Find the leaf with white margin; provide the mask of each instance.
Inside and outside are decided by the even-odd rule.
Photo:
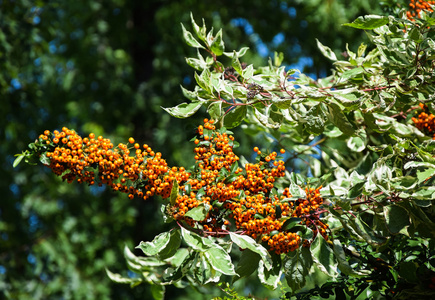
[[[252,237],[244,235],[241,235],[230,232],[230,236],[231,240],[241,248],[244,249],[248,249],[260,255],[261,258],[267,270],[270,270],[272,267],[272,260],[270,255],[268,251],[261,245],[256,242]]]

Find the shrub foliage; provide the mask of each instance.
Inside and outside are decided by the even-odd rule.
[[[266,66],[256,67],[243,60],[248,48],[231,51],[225,49],[222,29],[217,33],[197,24],[192,15],[190,31],[182,25],[184,42],[197,50],[197,55],[185,60],[195,71],[195,90],[181,89],[189,101],[164,110],[176,118],[192,117],[203,106],[209,115],[196,129],[196,136],[191,140],[195,162],[193,166],[169,166],[160,153],[131,139],[115,147],[108,139],[91,134],[84,139],[73,130],[46,131],[14,162],[39,160],[68,182],[77,181],[88,184],[109,185],[113,190],[127,193],[131,199],[159,196],[163,199],[161,213],[165,222],[174,224],[170,230],[138,245],[146,256],[136,256],[126,247],[125,254],[128,266],[137,276],[126,277],[107,271],[112,280],[134,286],[143,282],[152,283],[155,299],[163,298],[166,284],[180,287],[233,282],[256,272],[261,283],[271,289],[283,286],[288,293],[282,297],[296,295],[300,298],[323,297],[379,297],[418,298],[435,296],[434,198],[435,150],[434,101],[435,16],[428,1],[411,1],[409,12],[402,11],[396,16],[367,15],[345,25],[351,30],[364,30],[370,39],[370,45],[361,44],[353,51],[349,45],[341,58],[327,46],[317,42],[320,52],[335,64],[330,77],[315,79],[281,65],[283,55],[276,53]],[[251,163],[233,151],[239,145],[230,129],[238,126],[271,142],[269,149],[254,148],[255,163]],[[320,285],[301,293],[310,274],[318,271],[328,275]]]

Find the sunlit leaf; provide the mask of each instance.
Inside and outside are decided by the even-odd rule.
[[[264,262],[266,269],[271,269],[272,265],[272,261],[269,252],[261,245],[256,242],[252,237],[245,235],[240,235],[233,233],[230,232],[230,237],[232,241],[236,244],[242,249],[248,249],[260,255],[261,258]]]
[[[158,235],[150,242],[140,242],[140,244],[135,248],[141,249],[144,253],[146,255],[151,256],[156,255],[166,247],[169,242],[171,237],[171,233],[169,232],[165,232]]]
[[[321,235],[318,235],[311,245],[310,249],[312,254],[313,259],[316,263],[316,265],[321,271],[330,276],[335,277],[338,275],[337,269],[338,263],[334,255],[333,249],[329,245]]]
[[[185,41],[189,46],[197,48],[204,48],[193,36],[190,32],[186,30],[183,24],[181,22],[181,25],[183,33],[183,37]]]
[[[191,116],[199,110],[203,103],[199,102],[192,102],[190,103],[182,103],[174,107],[170,108],[166,108],[162,107],[163,109],[171,115],[178,118],[186,118]]]
[[[369,30],[374,29],[380,27],[389,23],[389,18],[385,16],[369,15],[365,15],[367,16],[361,16],[359,17],[351,23],[347,23],[343,24],[343,26],[347,26],[359,29],[364,29]]]
[[[214,269],[224,274],[229,275],[237,275],[234,268],[231,258],[228,253],[221,248],[219,247],[208,248],[204,253],[204,254],[207,259],[207,260]]]
[[[188,211],[185,215],[187,217],[189,217],[196,221],[201,221],[205,219],[207,215],[210,210],[210,205],[203,203],[201,203],[196,207]]]

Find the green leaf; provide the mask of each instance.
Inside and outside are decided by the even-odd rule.
[[[389,23],[389,18],[385,16],[371,15],[367,15],[365,16],[361,16],[351,23],[347,23],[343,24],[343,26],[347,26],[359,29],[371,30],[380,27]]]
[[[243,78],[248,79],[250,79],[253,75],[255,70],[254,69],[253,65],[251,65],[253,64],[249,65],[244,69],[243,70],[242,74],[241,74]]]
[[[261,258],[258,254],[248,249],[247,249],[242,252],[242,253],[241,257],[235,270],[235,272],[240,276],[238,277],[234,277],[233,282],[233,283],[237,280],[243,277],[246,277],[250,275],[256,270]]]
[[[241,57],[246,53],[249,48],[250,47],[245,47],[241,48],[237,53],[235,50],[232,52],[224,52],[223,54],[228,57],[233,58],[234,56]]]
[[[360,106],[363,101],[365,95],[354,88],[350,88],[348,89],[343,89],[335,91],[332,91],[331,93],[334,99],[338,101],[339,104],[343,105],[346,109],[348,111],[354,110],[360,107]]]
[[[186,30],[183,24],[181,24],[182,29],[183,33],[183,37],[186,43],[190,46],[196,48],[204,48],[193,36],[190,32]]]
[[[424,172],[418,170],[417,172],[418,184],[419,184],[427,180],[431,177],[435,175],[435,168],[430,168],[423,171]]]
[[[126,245],[124,248],[124,256],[127,261],[128,262],[130,267],[136,271],[141,272],[148,270],[150,270],[153,268],[167,265],[167,263],[160,260],[154,257],[139,257],[134,255]]]
[[[329,47],[325,46],[317,39],[316,38],[318,48],[319,48],[323,55],[327,58],[333,61],[337,61],[337,58],[335,54]]]
[[[358,235],[371,245],[375,246],[379,246],[387,242],[386,238],[381,236],[377,236],[373,231],[373,228],[372,228],[365,223],[365,222],[361,220],[360,216],[359,215],[355,218],[349,219],[349,223]]]
[[[20,154],[14,155],[18,157],[14,160],[13,164],[13,168],[14,168],[21,162],[24,157],[26,157],[27,153],[22,152],[24,153]]]
[[[159,274],[159,276],[158,280],[154,280],[154,282],[156,281],[162,284],[169,285],[174,283],[178,281],[183,277],[185,273],[182,271],[182,267],[176,267],[178,268],[170,267],[169,267],[164,270],[162,274]],[[190,260],[187,260],[187,265],[190,265]]]
[[[221,118],[222,114],[222,102],[220,101],[216,102],[212,102],[209,106],[207,111],[209,114],[211,119],[215,120],[219,120]]]
[[[345,275],[357,277],[368,275],[369,271],[367,274],[363,272],[358,272],[352,268],[346,258],[344,250],[339,240],[334,238],[333,243],[333,250],[338,263],[338,267],[341,272]]]
[[[45,165],[49,165],[50,163],[50,159],[45,152],[41,154],[39,158],[40,162]],[[27,158],[31,155],[26,155],[26,160],[25,160],[27,163]]]
[[[419,200],[431,200],[435,199],[435,187],[431,186],[429,187],[425,187],[421,188],[414,192],[411,196],[416,199]]]
[[[173,221],[173,216],[170,212],[169,209],[171,204],[166,204],[168,205],[162,204],[160,210],[162,214],[162,216],[164,223],[169,223]]]
[[[273,268],[270,270],[265,269],[264,261],[260,260],[258,268],[258,276],[262,284],[272,289],[276,289],[281,280],[282,275],[283,271],[282,270],[280,261],[275,261],[273,265]]]
[[[366,147],[366,140],[364,140],[359,136],[352,136],[348,139],[347,144],[348,148],[353,151],[356,152],[362,152]]]
[[[317,267],[324,273],[332,277],[336,277],[338,275],[337,268],[338,263],[335,258],[334,253],[324,238],[320,235],[318,235],[312,244],[310,248],[312,255]]]
[[[182,86],[180,84],[180,86],[182,90],[183,96],[192,101],[192,102],[198,100],[198,92],[196,91],[190,91],[186,89]]]
[[[141,249],[144,253],[145,255],[149,256],[153,256],[158,254],[166,247],[170,240],[171,236],[170,232],[165,232],[158,235],[150,242],[145,242],[141,241],[139,245],[135,248],[137,248]]]
[[[183,91],[183,96],[187,98],[188,99],[193,102],[194,101],[198,100],[198,93],[197,91],[193,91],[193,92],[186,89],[181,85],[180,85],[182,93]]]
[[[179,186],[177,180],[174,179],[173,182],[173,184],[170,195],[170,203],[171,205],[175,205],[177,197],[178,197],[179,191]]]
[[[288,219],[283,223],[282,228],[283,231],[287,231],[296,232],[291,229],[298,227],[301,223],[302,219],[300,218],[292,217]]]
[[[204,252],[204,254],[207,260],[214,269],[224,274],[234,276],[234,275],[238,276],[236,272],[235,271],[234,266],[232,263],[230,255],[222,248],[220,247],[212,247],[214,248],[210,248]]]
[[[199,102],[192,102],[190,103],[182,103],[176,106],[171,108],[167,108],[161,107],[163,109],[167,112],[174,117],[181,118],[186,118],[191,116],[199,110],[203,103]]]
[[[181,226],[181,230],[182,236],[184,240],[193,250],[197,251],[204,252],[212,247],[217,246],[219,245],[213,243],[212,241],[200,236],[199,235],[188,230]]]
[[[408,226],[410,225],[410,221],[409,214],[406,209],[403,208],[397,205],[390,205],[388,206],[384,206],[383,209],[384,217],[385,215],[386,224],[389,230],[392,234],[396,234],[401,232],[403,230]]]
[[[423,162],[427,162],[433,164],[435,164],[435,159],[431,153],[429,153],[418,147],[416,147],[417,153],[418,151],[419,156],[422,160]]]
[[[181,244],[181,236],[180,231],[179,229],[175,229],[171,231],[170,232],[170,239],[166,246],[158,253],[158,257],[163,260],[171,257],[176,253],[179,248]]]
[[[199,253],[199,258],[194,265],[193,273],[196,280],[198,282],[203,285],[204,285],[210,282],[218,282],[222,274],[222,273],[218,271],[208,262],[204,253]]]
[[[322,114],[320,105],[316,105],[318,106],[313,107],[307,112],[304,125],[305,130],[310,133],[315,135],[319,135],[323,133],[325,124],[324,120],[321,116]]]
[[[309,249],[303,247],[289,253],[285,258],[284,263],[284,271],[287,283],[294,293],[295,292],[305,286],[306,279],[313,263],[313,260]]]
[[[254,108],[255,117],[259,120],[262,125],[269,128],[275,129],[280,128],[283,115],[280,112],[276,112],[271,109],[271,107],[266,107],[264,114],[260,112],[257,108]]]
[[[242,249],[248,249],[260,255],[261,258],[264,262],[266,269],[270,270],[272,267],[272,260],[270,255],[268,251],[261,245],[256,242],[252,237],[245,235],[240,235],[230,232],[230,237],[232,241]]]
[[[165,290],[165,286],[161,285],[157,285],[153,284],[152,286],[151,284],[151,293],[154,300],[164,300]]]
[[[358,57],[362,57],[364,54],[367,48],[367,45],[363,43],[362,42],[358,48],[358,52],[357,53]]]
[[[202,60],[194,58],[186,58],[186,63],[190,66],[199,71],[203,71],[204,69],[208,68],[208,66],[206,62]]]
[[[223,116],[223,121],[224,127],[229,128],[233,128],[239,126],[242,122],[246,116],[247,112],[247,106],[245,105],[240,105],[232,109]]]
[[[167,260],[172,266],[164,270],[161,279],[164,281],[161,283],[166,285],[175,283],[179,281],[185,274],[191,271],[192,264],[195,259],[199,256],[198,252],[190,251],[185,248],[180,248],[175,255]]]
[[[289,109],[287,108],[291,107],[293,99],[280,98],[274,97],[271,101],[276,107],[282,110]]]
[[[358,182],[354,184],[353,185],[349,190],[348,194],[348,198],[355,198],[361,195],[364,186],[366,182],[364,181],[362,182]]]
[[[320,135],[324,130],[324,120],[320,117],[314,117],[307,119],[307,123],[304,124],[304,127],[306,130],[308,132],[315,135]]]
[[[210,69],[204,69],[199,76],[195,71],[194,77],[196,82],[197,82],[198,86],[202,88],[203,90],[209,92],[207,93],[212,93],[213,86],[212,86],[211,82],[211,78],[212,76],[210,71],[208,70]]]
[[[430,169],[434,168],[434,164],[432,162],[410,161],[406,163],[405,162],[404,169],[406,170],[410,168],[414,168],[423,167],[430,168]],[[424,176],[420,175],[422,179],[422,177]]]
[[[231,63],[232,67],[236,70],[235,71],[241,75],[243,71],[243,69],[240,62],[236,51],[234,49],[233,54],[233,55]]]
[[[225,82],[223,84],[223,92],[225,92],[232,97],[233,97],[234,91],[232,87]]]
[[[164,260],[167,262],[171,264],[172,266],[179,267],[184,263],[189,256],[190,254],[189,250],[186,248],[179,248],[173,256],[166,259]]]
[[[230,173],[233,175],[236,175],[234,174],[239,167],[239,165],[237,161],[235,162],[231,165]]]
[[[336,103],[329,103],[328,106],[329,111],[329,115],[333,124],[337,126],[345,135],[352,136],[355,134],[355,130],[352,125]]]
[[[280,67],[284,59],[284,54],[281,52],[279,52],[279,53],[275,51],[274,54],[274,63],[275,67]]]
[[[213,41],[210,45],[210,50],[217,56],[219,56],[223,54],[225,48],[224,43],[222,37],[222,29],[220,29],[214,38]]]
[[[290,198],[295,199],[302,198],[306,197],[306,192],[297,184],[293,181],[291,181],[289,188],[290,194],[293,196]],[[293,172],[292,174],[294,174]]]
[[[204,18],[203,21],[203,26],[201,27],[198,26],[195,21],[193,17],[192,11],[190,15],[191,19],[191,24],[197,37],[201,39],[201,40],[205,42],[206,40],[206,27],[204,23]]]
[[[185,215],[186,216],[191,218],[196,221],[201,221],[205,219],[207,215],[211,208],[212,207],[208,204],[204,203],[200,203],[198,206],[188,211]]]
[[[416,27],[413,27],[409,33],[409,38],[413,40],[413,41],[417,43],[421,43],[423,40],[424,39],[422,34],[420,33],[420,29]]]
[[[129,284],[133,286],[137,285],[137,284],[142,282],[142,279],[140,278],[127,278],[117,273],[113,273],[106,268],[106,272],[109,278],[113,281],[117,283],[125,284]]]

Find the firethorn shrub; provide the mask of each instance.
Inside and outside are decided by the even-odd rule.
[[[319,220],[323,201],[318,188],[305,188],[306,198],[291,201],[292,196],[287,188],[279,192],[275,187],[275,181],[285,176],[284,160],[277,160],[277,153],[273,152],[253,163],[247,163],[243,168],[238,165],[239,158],[232,150],[237,144],[231,133],[224,128],[216,129],[213,120],[204,119],[204,124],[198,126],[197,131],[198,136],[193,140],[196,146],[193,152],[196,162],[195,167],[189,171],[182,167],[169,167],[159,152],[155,153],[146,143],[141,147],[130,137],[127,144],[120,143],[115,148],[110,140],[101,136],[97,137],[92,133],[87,137],[83,138],[74,131],[65,127],[60,131],[51,132],[46,130],[35,144],[40,149],[36,152],[53,172],[69,183],[75,180],[79,183],[105,185],[116,191],[127,193],[130,199],[137,198],[145,200],[153,196],[160,196],[164,199],[171,199],[171,203],[166,208],[167,215],[179,224],[193,228],[203,236],[223,237],[233,232],[251,237],[266,246],[269,251],[279,254],[296,250],[302,243],[308,247],[312,241],[302,239],[301,235],[285,228],[289,221],[300,220],[300,224],[309,227],[315,236],[319,233],[327,240],[328,225]],[[198,218],[198,207],[204,212]]]

